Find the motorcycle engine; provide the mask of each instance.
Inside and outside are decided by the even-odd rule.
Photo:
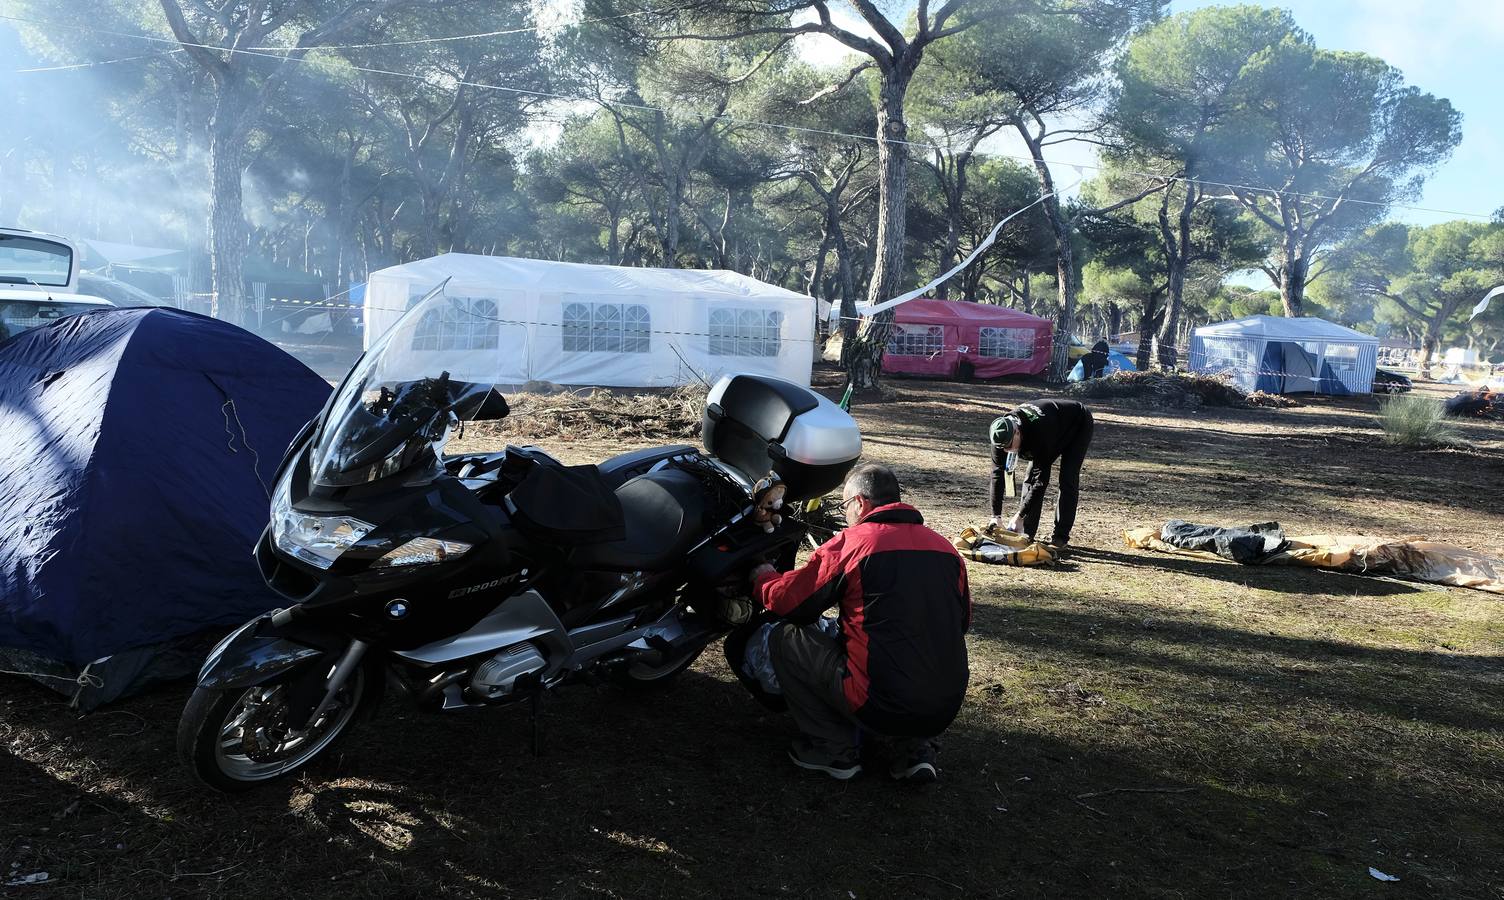
[[[547,663],[535,645],[528,643],[520,643],[507,648],[497,653],[478,667],[469,684],[471,691],[488,699],[495,699],[509,694],[514,690],[516,680],[520,677],[543,669]]]

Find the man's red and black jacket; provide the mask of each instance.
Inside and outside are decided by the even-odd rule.
[[[895,503],[879,507],[817,549],[803,567],[781,575],[767,574],[757,582],[756,593],[767,610],[798,624],[809,624],[837,603],[847,659],[844,692],[851,710],[864,725],[883,735],[928,737],[940,734],[952,721],[961,706],[969,676],[964,634],[970,626],[971,606],[965,564],[949,541],[924,525],[919,511],[905,504]]]

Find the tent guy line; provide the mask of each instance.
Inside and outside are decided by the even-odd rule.
[[[873,143],[879,142],[877,137],[773,122],[741,118],[730,114],[708,116],[680,109],[577,96],[456,79],[448,83],[455,88],[468,87],[576,103],[588,103],[610,108],[631,109],[654,113],[691,115],[706,121],[722,121],[749,127],[759,127]],[[183,42],[171,38],[0,14],[1,20],[52,28],[63,28],[123,38],[251,56],[420,81],[431,85],[431,80],[418,73],[381,69],[346,62],[342,64],[305,56],[297,57],[243,48],[228,48],[211,44]],[[1253,192],[1265,195],[1373,206],[1489,221],[1491,214],[1449,210],[1286,190],[1265,186],[1243,184],[1141,171],[1123,171],[1120,175],[1170,183],[1193,182],[1201,185]],[[1028,156],[979,151],[974,155],[1034,164],[1035,160]],[[890,144],[901,144],[929,152],[941,149],[932,142],[889,140]],[[1075,167],[1105,172],[1103,165],[1042,160],[1046,165]]]
[[[41,67],[33,67],[14,70],[14,74],[67,71],[87,69],[127,62],[156,58],[183,52],[182,48],[113,59],[82,63]]]

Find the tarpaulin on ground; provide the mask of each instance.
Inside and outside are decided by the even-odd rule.
[[[1278,523],[1271,522],[1245,526],[1229,527],[1201,525],[1180,520],[1170,520],[1161,529],[1159,539],[1180,549],[1207,551],[1243,564],[1257,564],[1272,554],[1287,548],[1288,541]]]
[[[1356,574],[1392,576],[1504,594],[1504,559],[1467,548],[1413,537],[1396,540],[1385,540],[1361,536],[1307,535],[1287,538],[1284,548],[1256,560],[1257,564],[1303,566],[1336,570]],[[1189,549],[1163,540],[1164,529],[1150,526],[1126,530],[1123,535],[1129,547],[1213,559],[1228,558],[1206,549]]]
[[[984,563],[1021,566],[1038,565],[1053,562],[1055,558],[1047,546],[1022,535],[998,528],[986,527],[980,530],[967,525],[953,542],[960,555],[967,559]]]

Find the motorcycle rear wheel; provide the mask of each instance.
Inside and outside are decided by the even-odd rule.
[[[359,716],[377,702],[381,680],[365,666],[359,666],[336,697],[335,703],[304,736],[287,737],[285,705],[281,699],[290,687],[287,683],[265,684],[246,689],[217,690],[197,688],[186,705],[178,727],[177,744],[179,755],[205,784],[225,793],[239,793],[289,776],[321,756],[327,755],[346,735]],[[323,673],[306,672],[301,677],[322,677]]]

